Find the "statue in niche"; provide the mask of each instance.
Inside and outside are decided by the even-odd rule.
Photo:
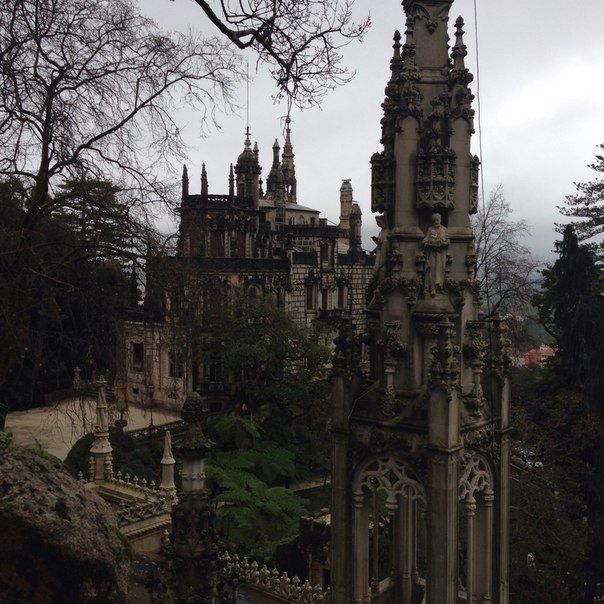
[[[389,230],[387,224],[386,218],[383,214],[376,217],[376,222],[381,229],[378,237],[372,237],[377,246],[375,263],[373,271],[376,278],[379,280],[385,276],[385,272],[388,253],[388,242]]]
[[[432,216],[432,224],[428,229],[422,242],[422,246],[426,255],[425,286],[426,291],[429,291],[431,296],[435,296],[437,291],[442,291],[445,279],[446,251],[449,245],[448,229],[441,224],[441,215],[435,212]]]

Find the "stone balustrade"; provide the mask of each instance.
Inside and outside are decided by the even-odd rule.
[[[165,494],[159,489],[154,480],[147,482],[146,478],[139,479],[135,474],[132,478],[128,472],[124,476],[120,470],[115,475],[111,472],[106,475],[105,483],[123,487],[127,487],[129,491],[136,491],[137,494],[144,496],[151,496],[154,498],[164,498]],[[85,483],[94,482],[91,478],[86,478],[81,471],[78,474],[78,480]]]
[[[296,575],[291,580],[287,573],[280,573],[277,569],[269,570],[265,564],[261,568],[256,561],[250,563],[247,559],[240,560],[237,555],[231,556],[227,551],[222,558],[225,565],[225,575],[235,577],[243,584],[268,595],[278,601],[303,604],[328,604],[330,600],[330,591],[324,592],[320,586],[313,586],[306,580],[303,584]]]

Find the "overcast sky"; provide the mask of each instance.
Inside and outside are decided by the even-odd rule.
[[[501,184],[519,219],[524,218],[534,227],[530,245],[539,257],[549,257],[556,236],[552,225],[561,218],[555,207],[574,191],[573,182],[590,179],[593,173],[587,168],[604,136],[604,0],[478,0],[478,21],[483,144],[483,165],[486,191]],[[320,108],[292,113],[292,132],[298,181],[299,203],[323,210],[326,217],[336,223],[339,215],[339,188],[342,178],[351,178],[355,197],[363,209],[364,244],[370,248],[369,236],[378,230],[370,210],[370,156],[379,149],[381,106],[388,77],[394,29],[404,30],[404,14],[400,0],[355,0],[358,18],[371,13],[372,25],[362,44],[354,44],[343,50],[346,64],[357,71],[353,82],[331,93]],[[197,175],[204,160],[207,167],[211,193],[226,193],[228,168],[242,150],[245,126],[245,89],[240,90],[241,110],[238,115],[220,116],[221,131],[211,130],[205,138],[200,137],[200,116],[183,107],[180,118],[187,129],[186,141],[191,145],[189,167],[193,192],[197,192]],[[258,141],[264,178],[270,169],[272,144],[276,136],[282,140],[285,106],[276,106],[271,103],[272,82],[264,73],[258,73],[251,86],[251,127],[253,140]],[[211,33],[205,17],[193,0],[140,0],[143,11],[169,29],[185,29],[190,26]],[[451,13],[450,28],[459,14],[466,19],[466,42],[469,50],[468,65],[476,75],[473,0],[455,0]],[[473,152],[478,154],[478,139],[475,135]]]

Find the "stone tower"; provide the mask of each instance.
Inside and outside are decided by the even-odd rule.
[[[343,179],[340,191],[340,220],[339,227],[348,232],[350,224],[350,214],[352,209],[353,199],[353,190],[350,179]]]
[[[479,160],[469,152],[473,125],[471,75],[466,68],[462,18],[457,19],[454,45],[449,55],[448,21],[452,0],[405,0],[406,28],[404,45],[396,31],[382,122],[382,151],[372,157],[372,207],[380,227],[373,280],[367,295],[367,332],[362,343],[355,337],[351,317],[344,318],[336,346],[332,425],[333,461],[332,498],[332,587],[334,604],[385,602],[438,604],[508,602],[509,426],[508,360],[504,330],[500,319],[479,320],[480,292],[474,276],[475,254],[469,215],[476,211]],[[368,374],[359,372],[360,344],[366,345],[370,363]]]

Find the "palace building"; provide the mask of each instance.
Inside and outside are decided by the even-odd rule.
[[[118,349],[118,369],[115,382],[116,397],[126,402],[181,406],[187,393],[198,392],[216,409],[228,398],[228,385],[221,371],[220,360],[203,350],[195,349],[183,334],[183,317],[194,313],[202,330],[211,331],[212,317],[236,291],[251,296],[265,296],[284,309],[302,326],[323,326],[326,342],[333,339],[338,319],[344,309],[352,311],[359,331],[364,328],[365,293],[372,274],[373,259],[361,246],[361,209],[353,199],[351,180],[343,180],[340,191],[340,223],[335,225],[320,217],[321,210],[302,205],[298,189],[289,117],[282,151],[276,139],[272,149],[272,163],[264,184],[257,143],[252,147],[248,129],[243,149],[228,174],[228,190],[222,194],[211,194],[206,167],[202,165],[200,189],[193,193],[186,165],[183,170],[179,229],[175,253],[147,258],[144,306],[132,310],[123,324]]]

